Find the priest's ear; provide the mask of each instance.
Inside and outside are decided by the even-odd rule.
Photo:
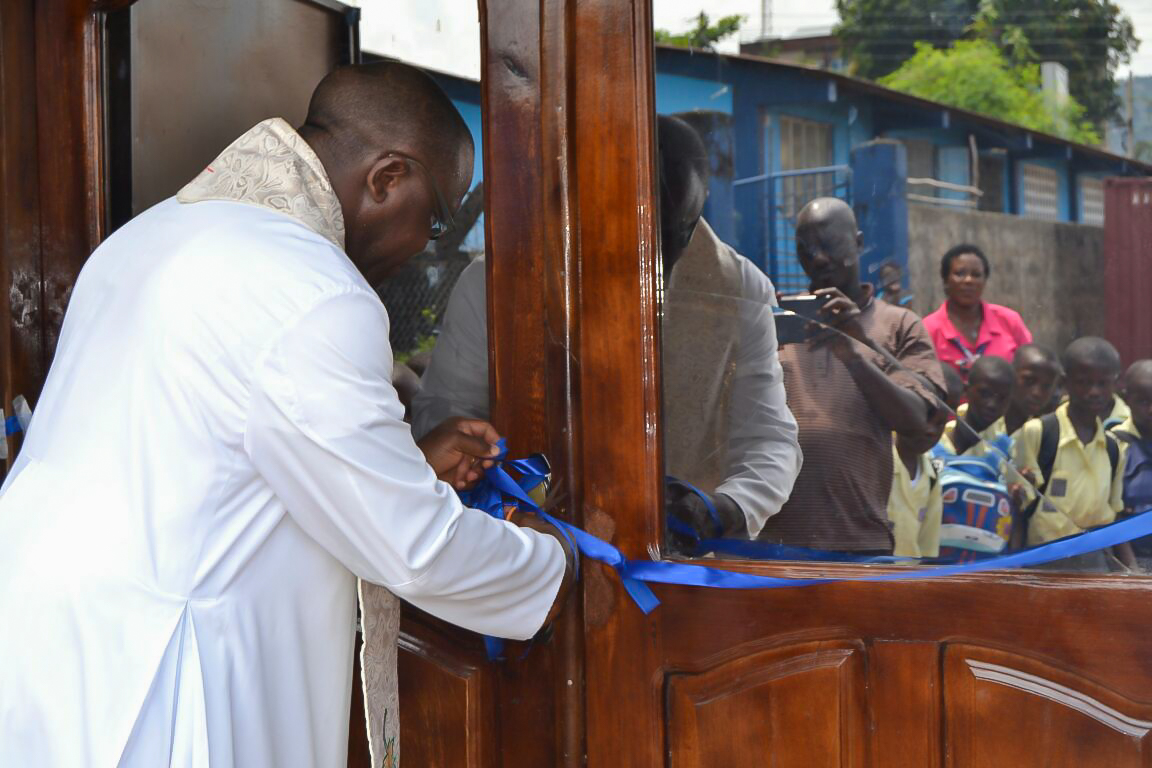
[[[375,161],[369,169],[366,180],[367,193],[375,203],[383,203],[392,192],[399,180],[413,172],[407,159],[399,155],[387,154]]]

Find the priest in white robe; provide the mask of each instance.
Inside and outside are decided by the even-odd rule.
[[[345,764],[358,576],[444,619],[480,632],[519,639],[531,637],[554,611],[570,568],[558,539],[465,509],[413,440],[392,384],[388,316],[369,283],[416,252],[444,225],[469,186],[474,156],[466,128],[445,95],[417,70],[392,64],[336,71],[319,85],[300,131],[275,118],[244,134],[179,194],[126,224],[94,252],[75,285],[56,355],[19,458],[0,495],[0,767],[45,768],[197,766],[248,768],[333,767]],[[423,446],[445,478],[463,480],[470,476],[465,437]]]

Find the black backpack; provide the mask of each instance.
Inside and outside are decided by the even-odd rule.
[[[1037,456],[1039,468],[1043,476],[1043,481],[1037,488],[1041,493],[1045,493],[1049,484],[1059,446],[1060,432],[1059,420],[1054,412],[1041,417],[1042,432],[1040,444]],[[1110,477],[1114,478],[1119,463],[1120,449],[1117,439],[1112,433],[1106,430],[1105,435],[1106,445],[1111,471]],[[1034,511],[1041,500],[1037,499],[1030,511]]]

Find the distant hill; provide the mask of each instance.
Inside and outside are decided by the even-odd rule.
[[[1152,161],[1152,76],[1137,76],[1133,81],[1134,130],[1137,149],[1144,161]],[[1119,154],[1125,154],[1125,131],[1123,125],[1109,127],[1107,134],[1107,145],[1110,150]],[[1127,92],[1127,80],[1118,83],[1118,94],[1125,107],[1122,113],[1126,118]]]

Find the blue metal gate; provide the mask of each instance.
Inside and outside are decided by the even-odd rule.
[[[733,181],[733,188],[756,183],[760,190],[761,227],[764,234],[765,251],[760,261],[781,293],[794,293],[807,291],[808,280],[798,262],[795,250],[795,218],[806,203],[817,197],[838,197],[851,204],[851,187],[852,171],[849,165],[832,165],[821,167],[768,173]]]

